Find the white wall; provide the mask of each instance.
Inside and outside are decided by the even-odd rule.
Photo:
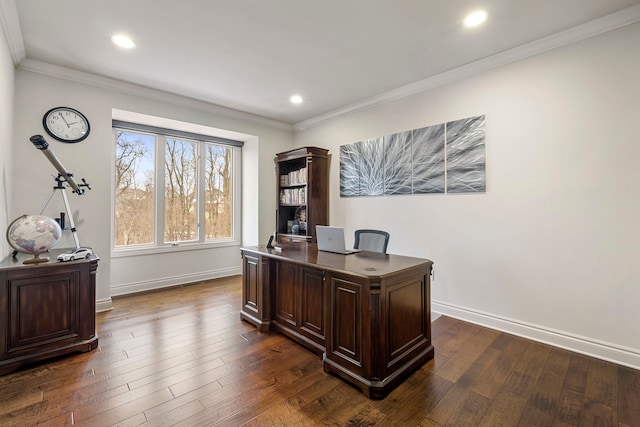
[[[640,24],[634,24],[433,90],[340,117],[295,134],[295,146],[316,145],[330,149],[332,155],[330,179],[330,224],[345,226],[348,237],[357,228],[381,228],[391,232],[389,252],[433,259],[436,276],[432,288],[433,310],[640,368],[640,270],[636,266],[640,257],[640,168],[637,164],[640,157],[640,54]],[[339,146],[365,139],[481,114],[486,114],[486,146],[487,190],[484,194],[419,195],[352,198],[339,198]]]
[[[254,121],[209,111],[206,106],[199,110],[200,103],[132,87],[133,95],[109,87],[117,84],[76,73],[71,74],[84,80],[95,81],[100,85],[87,84],[19,69],[16,71],[13,152],[14,170],[14,192],[10,212],[13,217],[23,213],[38,213],[52,190],[54,169],[48,160],[28,140],[34,134],[45,134],[41,123],[43,114],[54,106],[70,106],[83,112],[91,122],[91,134],[85,141],[75,144],[62,144],[48,137],[50,148],[63,164],[77,179],[86,178],[93,188],[81,197],[69,192],[69,200],[75,219],[81,245],[93,247],[101,258],[97,280],[98,309],[109,308],[113,295],[190,282],[207,278],[241,273],[239,246],[232,246],[214,249],[124,258],[111,258],[112,169],[114,153],[111,126],[112,108],[234,131],[253,136],[247,143],[243,167],[247,181],[243,183],[243,204],[248,208],[244,216],[243,243],[252,244],[267,240],[275,222],[275,178],[273,160],[275,153],[293,148],[293,133],[285,127],[270,126]],[[54,217],[64,210],[61,196],[55,195],[44,214]],[[66,242],[59,243],[58,247],[73,247],[71,236],[67,235]]]
[[[7,40],[0,20],[0,230],[6,230],[11,219],[9,211],[12,188],[12,141],[13,119],[14,84],[14,66]],[[0,259],[4,258],[11,253],[11,248],[3,237],[0,244]]]

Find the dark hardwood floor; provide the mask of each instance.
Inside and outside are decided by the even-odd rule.
[[[99,346],[95,351],[49,361],[0,377],[0,426],[66,425],[109,426],[213,426],[303,426],[326,425],[381,426],[640,426],[640,371],[638,371],[446,317],[438,318],[433,324],[434,357],[383,400],[370,400],[345,382],[323,372],[321,360],[311,352],[278,334],[258,333],[255,328],[239,320],[240,296],[240,276],[176,288],[114,299],[114,310],[97,315]]]

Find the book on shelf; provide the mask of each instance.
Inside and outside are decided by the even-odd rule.
[[[283,186],[298,185],[302,185],[306,184],[307,170],[306,166],[298,170],[292,171],[287,174],[280,175],[280,185]]]
[[[288,205],[306,205],[306,188],[302,188],[293,188],[281,189],[280,194],[280,203]]]

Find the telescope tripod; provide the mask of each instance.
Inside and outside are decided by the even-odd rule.
[[[66,188],[63,184],[66,182],[60,174],[54,178],[56,182],[56,186],[53,187],[53,190],[40,211],[39,215],[43,214],[46,208],[55,194],[57,190],[61,190],[64,206],[65,204],[66,215],[69,219],[70,229],[69,229],[72,233],[76,249],[80,249],[80,246],[76,228],[66,192]],[[65,231],[65,213],[61,211],[59,219],[56,219],[59,224],[62,231]],[[18,252],[17,250],[13,250],[12,256],[15,258]],[[86,186],[90,188],[86,182],[83,184],[79,184],[79,186]]]
[[[73,217],[66,192],[67,187],[63,185],[66,180],[62,179],[60,174],[54,178],[56,182],[56,186],[54,186],[52,192],[40,211],[40,215],[42,215],[44,211],[56,192],[56,191],[61,190],[61,192],[66,211],[66,215],[69,220],[70,227],[69,229],[72,233],[76,249],[80,249],[80,245]],[[65,231],[65,212],[60,212],[59,224],[62,230]],[[79,184],[79,186],[86,186],[90,188],[85,182],[84,184]]]

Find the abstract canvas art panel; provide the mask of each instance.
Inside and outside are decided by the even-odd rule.
[[[340,146],[340,197],[351,197],[358,196],[360,192],[359,187],[359,156],[360,150],[357,148],[359,143]]]
[[[384,193],[387,195],[400,194],[411,194],[412,190],[412,138],[412,130],[389,135],[384,138]]]
[[[485,116],[481,115],[398,133],[382,137],[369,139],[346,145],[340,146],[340,197],[414,194],[486,192],[485,120]]]
[[[376,196],[384,194],[384,172],[383,137],[363,140],[359,145],[360,155],[359,175],[360,179],[359,187],[360,191],[360,196]]]
[[[444,124],[441,124],[414,130],[413,133],[413,194],[436,193],[444,193],[445,189],[445,163],[444,159],[445,149],[445,128]]]
[[[486,188],[485,147],[485,115],[447,122],[446,133],[447,189],[447,193],[485,192]]]

